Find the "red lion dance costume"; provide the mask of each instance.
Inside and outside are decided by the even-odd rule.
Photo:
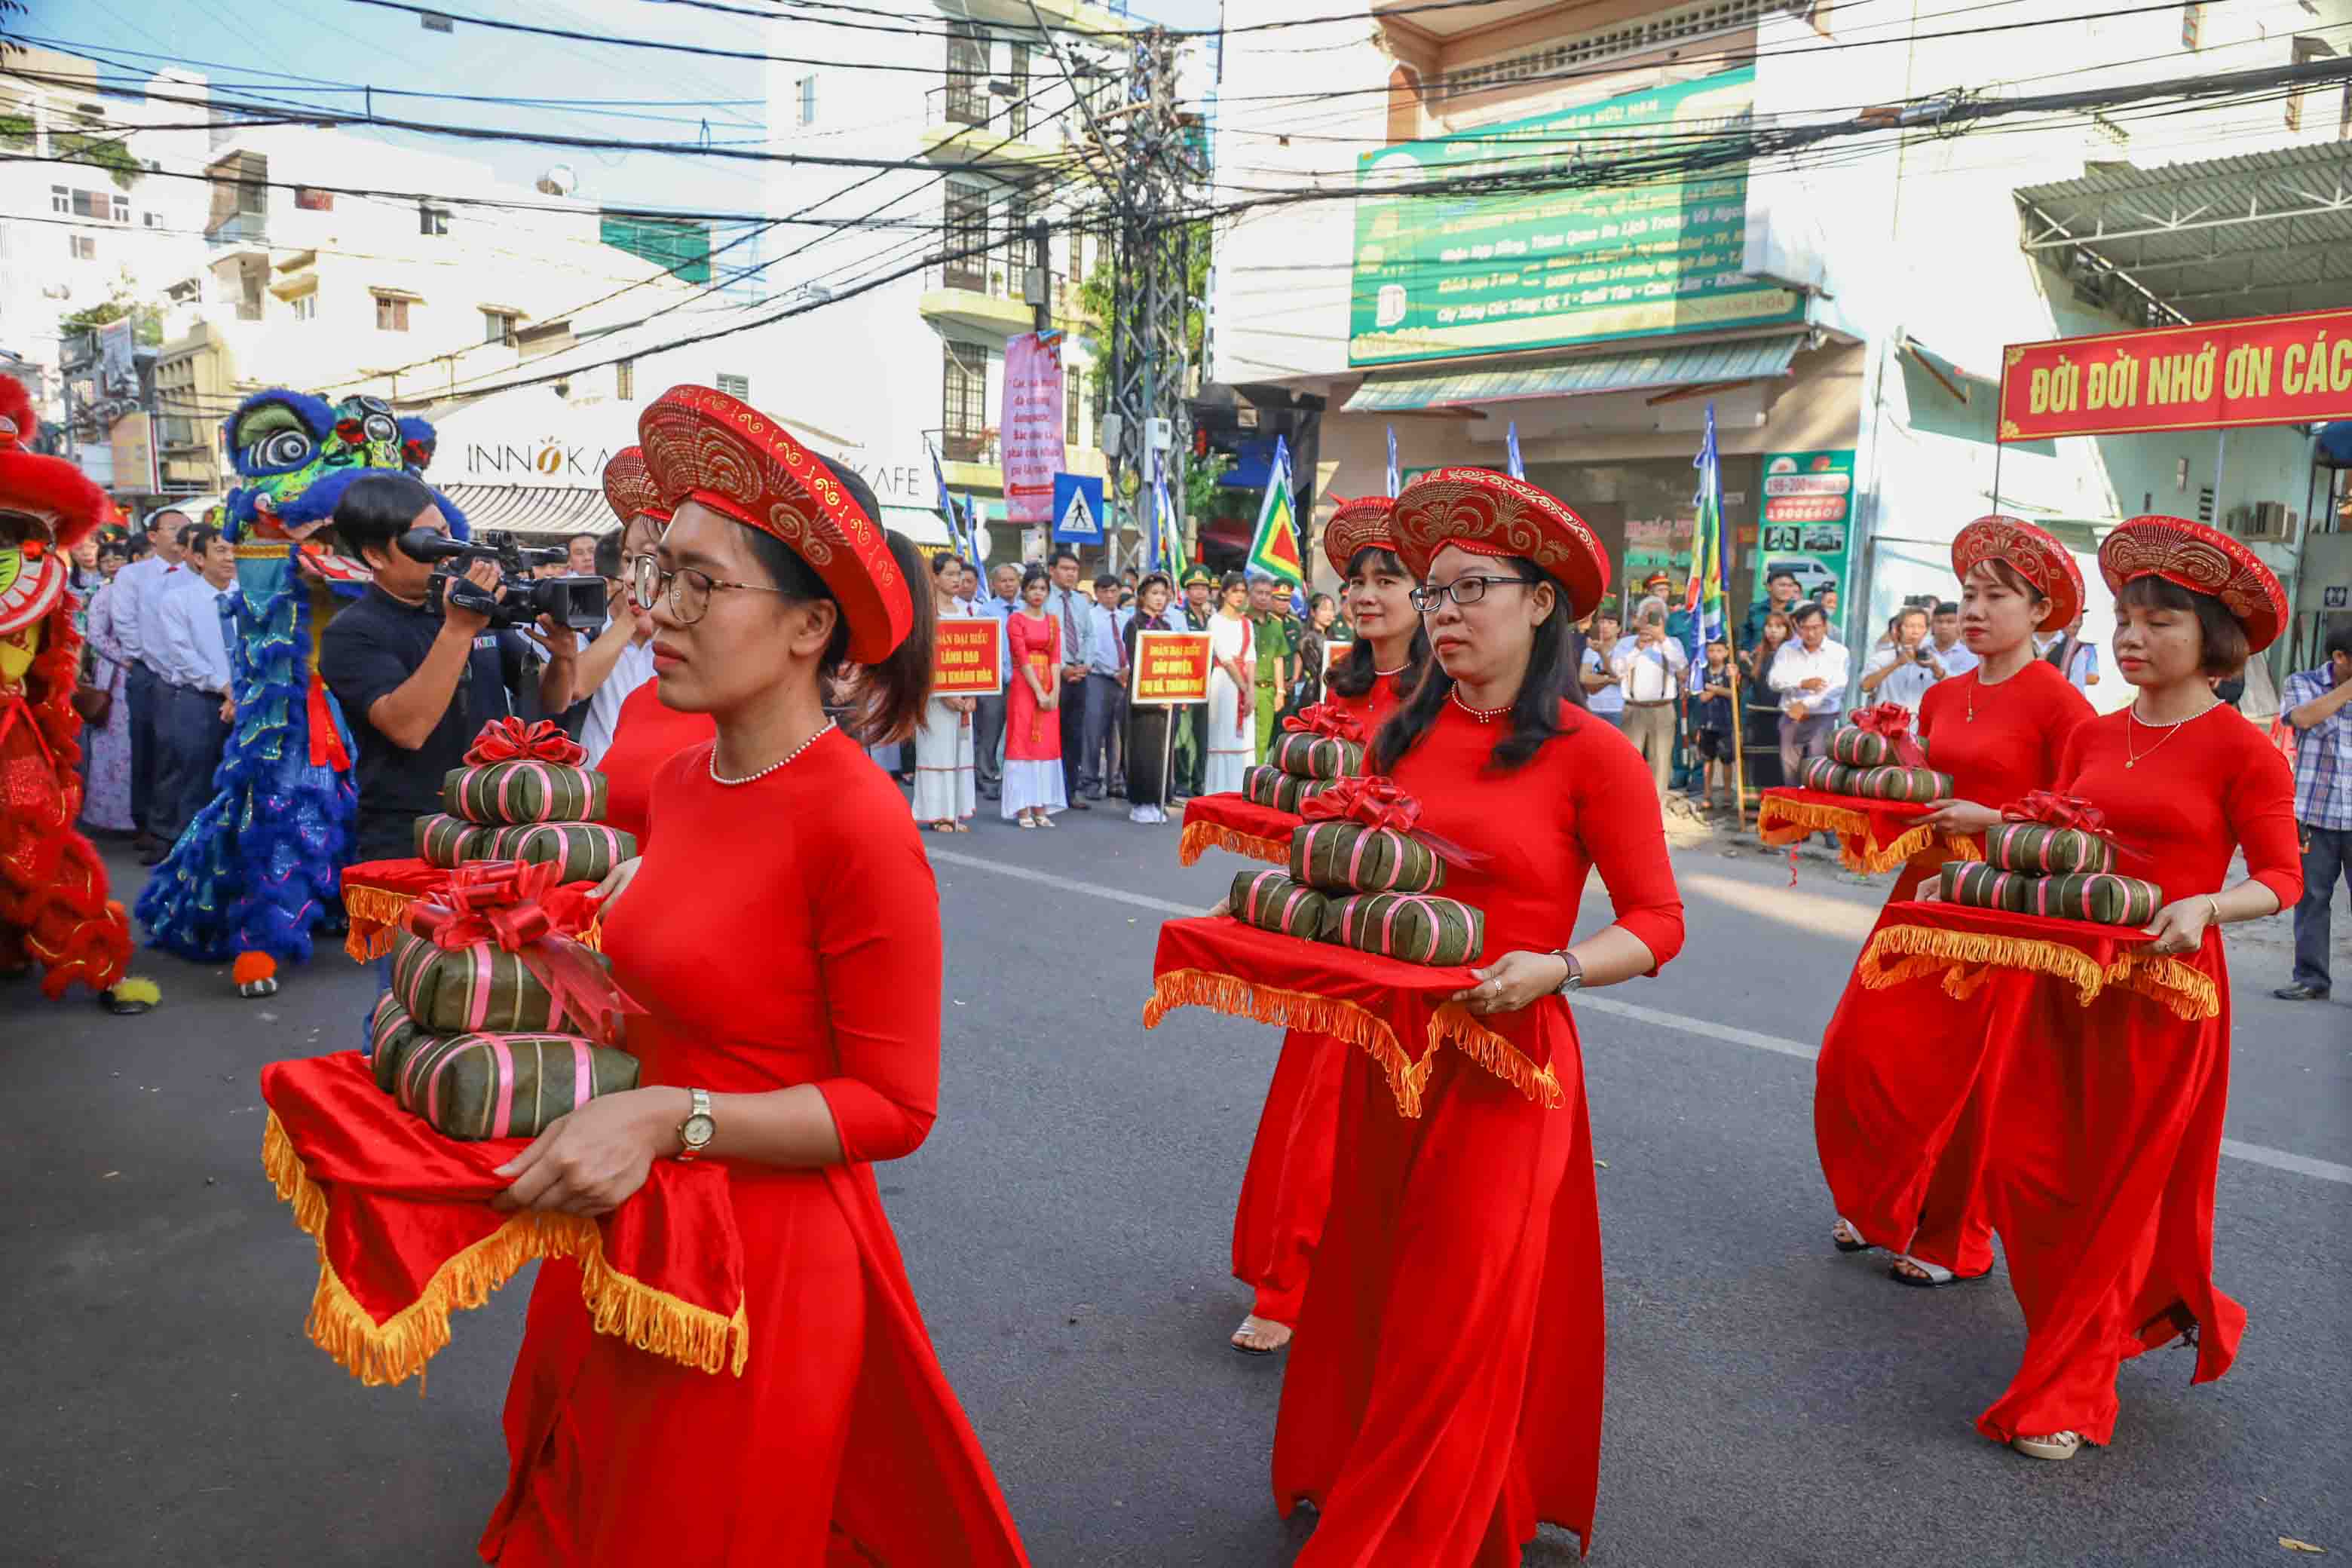
[[[58,999],[77,982],[88,984],[118,1012],[143,1012],[156,998],[152,984],[123,980],[132,944],[124,909],[109,899],[106,871],[90,842],[76,829],[84,794],[79,773],[80,718],[71,705],[82,649],[68,584],[69,550],[100,524],[107,498],[71,463],[28,450],[38,422],[22,385],[0,375],[0,974],[40,964],[44,994]]]

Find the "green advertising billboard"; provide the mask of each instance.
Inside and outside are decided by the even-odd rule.
[[[1760,600],[1769,573],[1786,569],[1798,578],[1801,598],[1814,599],[1824,586],[1845,586],[1853,542],[1851,534],[1853,508],[1853,450],[1769,453],[1765,458],[1759,547],[1756,552],[1754,591]]]
[[[1744,123],[1753,106],[1753,66],[1443,139],[1401,143],[1359,157],[1350,317],[1350,364],[1371,365],[1801,321],[1801,296],[1743,276],[1748,171],[1743,162],[1683,176],[1578,188],[1585,171],[1658,139],[1704,137]],[[1558,174],[1560,186],[1496,195],[1384,195],[1433,180],[1499,174],[1517,179]]]

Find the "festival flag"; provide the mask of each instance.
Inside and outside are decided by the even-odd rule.
[[[1512,479],[1525,480],[1524,468],[1515,420],[1509,423],[1507,433],[1507,472]]]
[[[1167,480],[1164,458],[1154,453],[1154,527],[1150,542],[1150,569],[1174,574],[1183,563],[1181,527]]]
[[[926,447],[934,472],[940,508],[946,523],[951,545],[960,558],[979,565],[980,562],[968,536],[966,523],[970,516],[970,501],[968,496],[965,504],[965,519],[960,520],[955,500],[946,482],[937,449],[926,437]]]
[[[1393,500],[1399,494],[1401,489],[1401,479],[1397,444],[1394,429],[1391,425],[1387,430],[1387,462],[1386,481],[1388,496]]]
[[[1306,574],[1295,517],[1290,461],[1286,440],[1277,435],[1261,514],[1246,561],[1249,569],[1295,585],[1304,583]]]
[[[1696,511],[1692,567],[1686,595],[1690,661],[1694,671],[1704,668],[1706,643],[1725,637],[1727,609],[1723,574],[1722,486],[1714,406],[1709,403],[1703,445],[1693,464],[1700,475],[1694,500]]]

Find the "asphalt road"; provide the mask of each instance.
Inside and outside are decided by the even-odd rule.
[[[2276,926],[2232,942],[2240,976],[2231,1116],[2218,1205],[2219,1277],[2253,1315],[2240,1363],[2224,1382],[2191,1391],[2186,1354],[2165,1352],[2126,1367],[2118,1444],[2061,1467],[2028,1463],[1976,1436],[1969,1423],[2006,1381],[2023,1335],[2004,1282],[1925,1293],[1892,1286],[1879,1259],[1835,1256],[1810,1134],[1811,1050],[1882,893],[1808,861],[1794,889],[1782,860],[1700,845],[1675,856],[1692,921],[1689,950],[1661,979],[1612,989],[1581,1007],[1605,1237],[1611,1374],[1595,1563],[1755,1565],[2293,1563],[2281,1536],[2352,1553],[2352,1004],[2284,1005],[2263,994],[2286,971]],[[1212,903],[1238,862],[1175,865],[1175,835],[1099,809],[1046,835],[983,821],[972,835],[934,838],[950,966],[941,1120],[925,1149],[880,1176],[930,1329],[1041,1568],[1119,1564],[1275,1568],[1292,1560],[1307,1525],[1274,1517],[1266,1466],[1283,1365],[1224,1348],[1247,1297],[1225,1274],[1232,1202],[1277,1042],[1274,1030],[1192,1010],[1147,1034],[1138,1021],[1160,919]],[[225,976],[148,954],[168,1004],[139,1020],[0,990],[0,1315],[12,1341],[0,1365],[0,1564],[463,1564],[503,1476],[498,1412],[520,1323],[525,1280],[459,1320],[425,1392],[362,1389],[302,1336],[316,1258],[258,1173],[260,1065],[354,1045],[373,983],[338,954],[317,960],[268,1003],[238,1002]],[[1528,1563],[1572,1563],[1573,1542],[1548,1531]],[[1608,918],[1596,883],[1586,923]]]

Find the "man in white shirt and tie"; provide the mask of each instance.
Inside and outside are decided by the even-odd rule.
[[[1088,625],[1093,601],[1080,587],[1080,566],[1076,553],[1066,548],[1055,551],[1050,560],[1051,586],[1044,612],[1059,627],[1062,643],[1060,672],[1062,682],[1058,717],[1066,800],[1072,810],[1091,810],[1091,805],[1080,789],[1082,755],[1085,737],[1086,685],[1088,669]]]
[[[1779,731],[1784,780],[1793,786],[1799,783],[1803,761],[1827,753],[1830,735],[1843,707],[1850,674],[1850,657],[1844,646],[1830,638],[1829,624],[1821,604],[1801,603],[1790,613],[1798,636],[1780,647],[1768,673],[1768,685],[1780,699],[1781,715]]]
[[[144,526],[150,551],[121,568],[114,581],[112,626],[129,661],[124,689],[130,714],[131,752],[131,813],[138,832],[132,847],[144,864],[160,860],[164,846],[155,836],[152,826],[158,751],[157,728],[163,690],[143,645],[143,605],[159,592],[163,578],[176,570],[182,556],[178,535],[190,521],[184,512],[167,507],[150,514]]]
[[[1103,574],[1095,580],[1096,603],[1089,607],[1087,620],[1088,672],[1086,686],[1086,717],[1078,777],[1088,799],[1101,798],[1106,792],[1124,798],[1123,771],[1119,765],[1128,686],[1124,630],[1133,613],[1118,607],[1122,584],[1116,575]]]
[[[1665,636],[1666,608],[1662,598],[1643,599],[1635,613],[1635,637],[1630,641],[1620,640],[1612,650],[1610,666],[1623,697],[1620,727],[1648,762],[1660,799],[1665,796],[1672,766],[1675,735],[1676,704],[1689,660],[1684,647]]]
[[[236,580],[235,548],[215,530],[202,526],[193,532],[185,567],[163,579],[153,621],[150,655],[156,659],[162,679],[155,831],[167,843],[173,841],[214,794],[214,780],[236,711],[224,617]]]

